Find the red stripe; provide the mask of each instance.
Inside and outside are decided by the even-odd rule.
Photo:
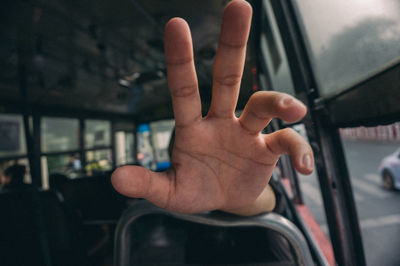
[[[308,207],[303,204],[295,204],[298,212],[299,213],[314,239],[324,255],[329,265],[334,266],[336,265],[334,257],[333,249],[330,241],[321,229],[319,225],[309,210]],[[286,192],[289,196],[290,199],[293,195],[289,179],[287,178],[282,178],[281,180],[285,188]]]
[[[302,204],[296,204],[297,209],[304,221],[306,225],[309,229],[313,237],[317,243],[328,262],[332,266],[336,265],[335,262],[334,255],[331,243],[330,241],[321,229],[319,225],[311,213],[306,205]]]

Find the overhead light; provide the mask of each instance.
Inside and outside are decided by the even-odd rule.
[[[124,87],[129,87],[130,86],[130,82],[125,79],[119,79],[118,82],[118,84]]]
[[[131,83],[133,83],[136,79],[140,77],[141,74],[138,72],[134,72],[132,75],[126,76],[118,80],[118,84],[124,87],[130,87]]]

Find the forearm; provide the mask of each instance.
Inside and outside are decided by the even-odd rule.
[[[274,192],[271,186],[268,184],[263,191],[259,196],[252,204],[240,208],[234,209],[224,210],[222,211],[242,216],[250,216],[272,211],[275,207],[276,203],[276,197]]]

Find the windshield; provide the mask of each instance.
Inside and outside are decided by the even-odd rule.
[[[317,74],[321,87],[321,95],[327,95],[345,89],[394,62],[398,62],[400,58],[400,0],[360,0],[348,1],[344,0],[328,1],[310,0],[308,1],[296,1],[305,28]]]

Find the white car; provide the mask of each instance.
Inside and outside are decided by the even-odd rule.
[[[397,150],[392,154],[384,158],[381,163],[379,169],[380,174],[381,174],[383,185],[386,189],[400,189],[400,148]]]

